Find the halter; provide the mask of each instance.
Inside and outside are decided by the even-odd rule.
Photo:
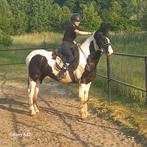
[[[106,48],[110,45],[112,44],[110,42],[108,43],[103,44],[101,47],[98,46],[94,37],[92,35],[93,39],[90,41],[93,41],[94,45],[95,52],[96,51],[101,51],[103,53],[105,48]],[[86,56],[86,55],[80,46],[78,46],[78,47],[82,53],[85,59],[87,59]],[[93,35],[95,33],[94,31]]]
[[[110,43],[106,43],[102,45],[101,48],[105,48],[109,46],[110,45],[112,44]]]
[[[109,43],[104,43],[106,44],[101,45],[101,47],[98,46],[94,37],[93,40],[95,51],[99,51],[104,52],[103,48],[104,49],[106,48],[110,45],[111,45],[110,41]]]

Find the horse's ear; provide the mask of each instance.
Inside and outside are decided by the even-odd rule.
[[[95,40],[98,40],[104,35],[103,32],[99,32],[99,30],[95,32],[94,36]]]
[[[109,32],[111,29],[111,25],[108,23],[102,23],[99,29],[99,32],[103,32],[104,35],[108,37],[109,37]]]

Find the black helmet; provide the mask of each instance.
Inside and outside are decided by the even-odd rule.
[[[72,22],[79,21],[80,22],[81,21],[81,17],[79,13],[75,13],[71,16],[70,21]]]

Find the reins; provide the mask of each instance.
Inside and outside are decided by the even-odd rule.
[[[103,44],[100,48],[97,44],[95,38],[92,39],[94,40],[92,40],[94,44],[95,51],[101,51],[103,54],[104,50],[101,48],[105,48],[104,49],[110,45],[111,45],[111,43],[107,43]],[[86,60],[87,60],[87,56],[86,55],[80,46],[81,45],[76,45],[78,49],[79,47],[79,49],[82,53],[85,59]],[[73,64],[75,60],[78,55],[77,55],[72,62],[71,65]]]
[[[85,59],[87,59],[86,56],[86,55],[83,50],[82,50],[80,46],[77,46],[83,54]]]

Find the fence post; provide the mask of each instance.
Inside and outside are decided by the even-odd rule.
[[[108,89],[108,96],[110,106],[111,104],[111,82],[110,84],[111,79],[111,75],[110,62],[110,56],[107,56],[107,75]]]
[[[146,95],[145,103],[146,109],[147,107],[147,56],[145,56],[145,86],[146,92],[145,97]]]

